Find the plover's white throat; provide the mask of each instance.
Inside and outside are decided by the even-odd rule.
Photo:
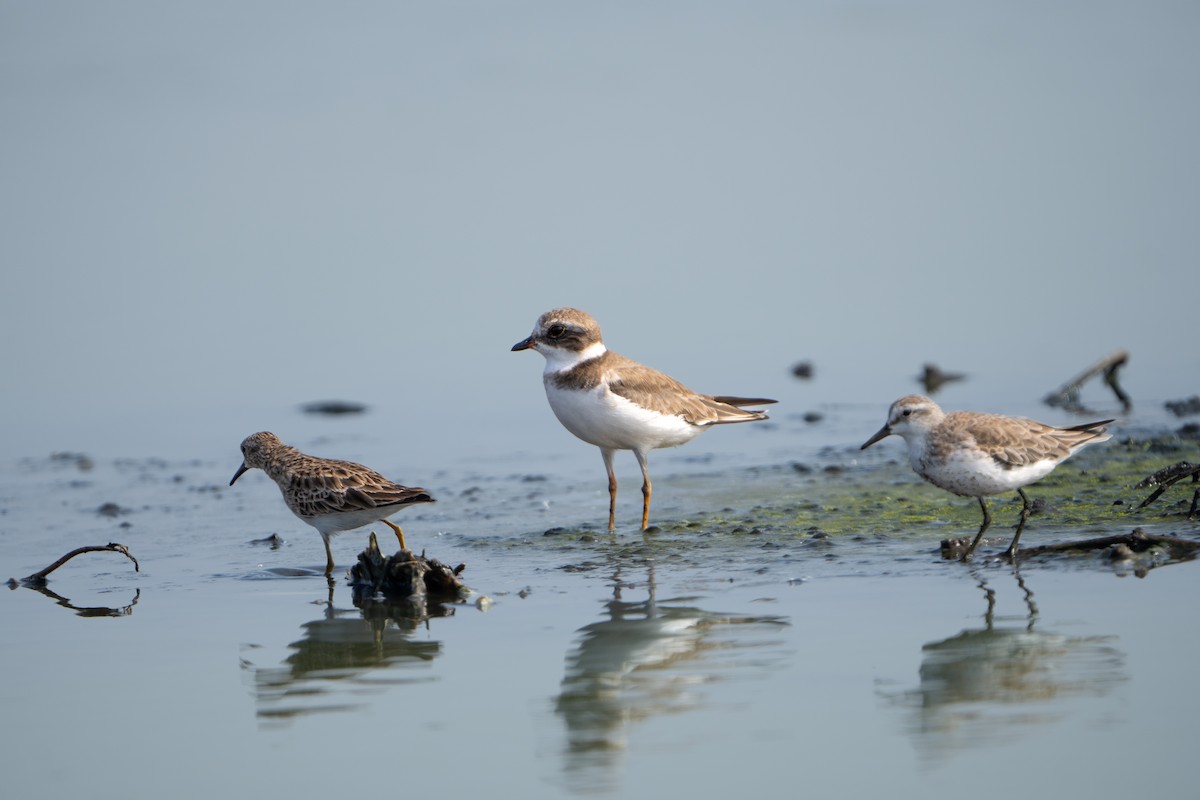
[[[1066,428],[1057,428],[1032,420],[995,414],[964,412],[946,413],[929,398],[919,395],[909,395],[894,402],[890,407],[886,424],[861,446],[862,450],[892,434],[901,436],[906,442],[911,466],[925,481],[958,495],[977,498],[983,514],[983,523],[977,535],[962,557],[964,561],[970,557],[990,524],[990,517],[984,497],[1014,490],[1021,496],[1023,507],[1016,533],[1005,555],[1011,558],[1017,551],[1018,541],[1030,511],[1029,500],[1022,488],[1048,475],[1057,465],[1088,444],[1105,441],[1112,437],[1102,426],[1114,420],[1107,420]]]
[[[247,437],[241,444],[244,461],[230,481],[231,487],[245,471],[259,467],[276,482],[289,509],[302,520],[317,529],[322,536],[327,556],[326,575],[331,575],[334,565],[329,543],[333,535],[380,521],[391,527],[397,536],[401,549],[407,549],[402,529],[387,519],[410,504],[436,502],[424,489],[401,486],[360,464],[311,456],[282,443],[272,432],[260,432]]]
[[[652,488],[646,460],[650,450],[684,444],[711,425],[763,420],[767,413],[740,407],[775,403],[769,399],[703,395],[692,391],[667,375],[606,349],[598,323],[588,314],[575,308],[558,308],[541,315],[531,335],[511,347],[513,351],[534,349],[546,358],[543,380],[550,406],[561,423],[577,437],[600,448],[608,477],[610,500],[608,530],[614,530],[617,486],[612,459],[617,450],[632,450],[643,473],[643,499],[642,530],[649,526],[649,511]]]

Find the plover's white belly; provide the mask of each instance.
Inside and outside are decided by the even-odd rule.
[[[958,450],[943,458],[935,458],[914,449],[910,453],[910,461],[915,471],[925,479],[938,487],[959,495],[977,497],[1004,493],[1033,483],[1049,474],[1059,462],[1050,458],[1028,465],[1007,468],[988,455],[976,450]]]
[[[590,390],[560,389],[547,382],[546,392],[551,407],[560,422],[578,438],[601,448],[627,450],[640,449],[645,450],[677,446],[693,439],[703,429],[673,415],[665,415],[642,408],[600,386]]]

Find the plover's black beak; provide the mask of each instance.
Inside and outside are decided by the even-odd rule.
[[[530,336],[512,346],[511,351],[520,351],[533,348],[533,336]]]
[[[860,450],[864,450],[873,444],[892,434],[892,432],[889,425],[885,424],[882,428],[863,444],[860,448]]]
[[[242,475],[250,469],[244,462],[236,472],[232,479],[230,481],[229,485],[232,486],[238,479]]]

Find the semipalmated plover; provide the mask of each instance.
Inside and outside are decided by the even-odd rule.
[[[692,391],[667,375],[606,349],[598,323],[589,314],[574,308],[558,308],[541,315],[531,335],[512,346],[513,351],[534,349],[546,358],[543,380],[550,406],[561,423],[577,437],[600,448],[607,473],[610,498],[608,529],[614,530],[617,484],[612,463],[616,450],[632,450],[643,474],[643,496],[642,531],[648,528],[652,487],[647,466],[647,454],[653,449],[678,446],[689,441],[711,425],[766,420],[766,412],[741,408],[777,402],[769,399],[703,395]]]

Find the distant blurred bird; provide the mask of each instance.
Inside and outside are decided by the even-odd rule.
[[[918,381],[923,385],[927,393],[932,394],[936,393],[940,387],[946,383],[963,380],[966,376],[961,373],[951,373],[945,372],[935,365],[928,363],[924,365],[922,374],[918,377]]]

